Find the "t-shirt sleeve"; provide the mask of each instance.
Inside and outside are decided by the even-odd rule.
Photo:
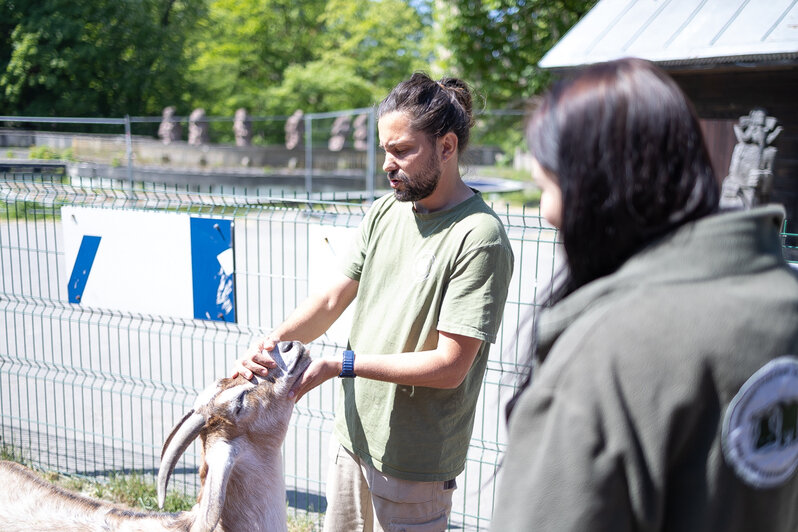
[[[339,265],[341,272],[348,277],[359,282],[360,280],[366,256],[370,234],[373,226],[376,208],[372,208],[368,212],[357,228],[357,233],[350,244],[347,252]]]
[[[504,308],[513,267],[513,255],[507,244],[497,243],[479,247],[466,253],[459,259],[449,280],[442,306],[438,323],[438,330],[480,339],[491,343],[495,343]]]

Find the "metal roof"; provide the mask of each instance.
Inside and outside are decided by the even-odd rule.
[[[539,66],[548,69],[559,69],[632,56],[648,59],[664,66],[689,66],[710,64],[784,62],[795,64],[798,60],[798,0],[599,0],[595,7],[566,34],[540,61]]]

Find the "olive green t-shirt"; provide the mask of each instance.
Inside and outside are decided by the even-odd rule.
[[[513,267],[513,255],[506,233],[499,219],[478,194],[449,210],[427,214],[415,213],[411,203],[398,202],[391,194],[376,201],[360,225],[359,236],[343,272],[360,283],[349,345],[356,352],[393,356],[436,348],[440,331],[482,339],[482,344],[470,371],[461,386],[450,390],[392,384],[363,378],[342,380],[341,408],[337,411],[335,433],[343,445],[382,472],[399,478],[422,481],[449,480],[462,471],[472,431],[476,404],[488,357],[489,344],[495,342],[503,311]]]

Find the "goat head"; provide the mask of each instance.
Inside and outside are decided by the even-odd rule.
[[[219,379],[199,394],[192,408],[172,430],[163,447],[158,478],[158,503],[163,508],[167,484],[177,462],[188,447],[199,435],[202,439],[203,463],[200,471],[202,484],[198,518],[204,521],[203,529],[212,530],[221,518],[229,482],[234,473],[237,460],[244,455],[251,456],[253,447],[270,447],[279,451],[286,434],[294,403],[288,396],[288,392],[310,364],[311,359],[304,345],[299,342],[280,342],[270,354],[279,366],[270,370],[267,378],[255,376],[251,382],[241,377]],[[284,500],[278,503],[284,506]]]

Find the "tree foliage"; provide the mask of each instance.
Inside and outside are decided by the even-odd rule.
[[[301,109],[306,112],[321,112],[366,107],[372,104],[375,91],[371,83],[357,75],[352,62],[337,57],[329,61],[317,60],[301,65],[293,65],[287,68],[282,83],[266,92],[266,99],[280,106],[276,112],[288,113],[292,110]]]
[[[420,14],[404,0],[329,0],[322,20],[325,26],[326,41],[322,47],[320,60],[334,62],[347,61],[357,76],[373,85],[377,98],[382,98],[395,84],[409,76],[414,71],[428,68],[431,52],[427,39],[429,30],[423,23]]]
[[[15,0],[0,0],[0,12],[4,15],[0,28],[8,31],[9,40],[0,45],[0,112],[7,114],[47,116],[112,116],[158,113],[162,102],[175,92],[182,96],[186,89],[183,72],[186,29],[203,13],[182,0],[39,0],[35,2]]]
[[[189,67],[188,75],[196,91],[190,96],[194,106],[204,107],[209,114],[231,116],[237,107],[245,107],[255,114],[267,114],[273,107],[265,96],[268,89],[282,83],[286,69],[293,65],[301,65],[313,60],[322,30],[319,21],[327,0],[210,0],[207,17],[200,21],[192,34],[191,43],[196,53],[196,58]]]
[[[298,107],[307,112],[326,111],[370,105],[387,90],[410,72],[426,64],[423,50],[425,29],[417,12],[403,0],[212,0],[208,17],[200,25],[194,38],[198,55],[190,70],[191,78],[197,88],[194,101],[213,114],[230,116],[237,107],[245,107],[255,114],[289,114]]]
[[[472,83],[485,97],[488,108],[521,107],[529,97],[540,92],[548,81],[548,76],[536,66],[542,57],[598,0],[447,0],[436,4],[435,20],[441,31],[436,33],[439,46],[448,51],[440,60],[443,68],[457,72]]]
[[[484,98],[487,109],[517,107],[542,88],[548,78],[535,66],[542,56],[597,0],[0,0],[0,97],[0,113],[13,115],[88,116],[159,115],[165,106],[174,105],[183,116],[200,106],[210,115],[230,116],[241,106],[254,115],[288,115],[299,107],[306,112],[328,111],[367,106],[378,102],[395,84],[417,70],[431,71],[433,75],[459,75],[471,83]]]
[[[438,70],[463,77],[477,90],[479,106],[488,110],[516,110],[522,113],[530,98],[543,91],[551,77],[537,66],[543,56],[598,0],[439,0],[435,3],[434,18]],[[474,143],[500,146],[507,153],[513,153],[515,148],[523,146],[523,115],[484,114],[479,117]]]

